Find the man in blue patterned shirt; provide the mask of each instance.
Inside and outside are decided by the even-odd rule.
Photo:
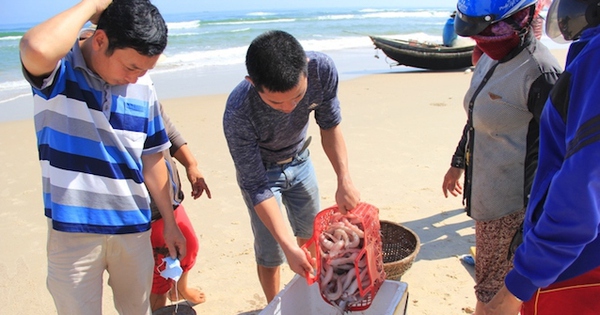
[[[172,257],[185,256],[185,239],[175,223],[169,192],[167,172],[162,153],[170,146],[163,124],[154,87],[146,72],[155,65],[167,42],[167,27],[158,10],[147,0],[84,0],[31,29],[21,39],[20,50],[24,75],[32,86],[34,97],[34,116],[43,184],[45,215],[49,218],[48,249],[48,288],[54,299],[58,314],[101,314],[103,274],[106,269],[110,276],[108,283],[113,288],[115,306],[120,314],[150,314],[149,297],[154,263],[150,241],[150,211],[148,191],[155,199],[165,222],[165,241]],[[78,42],[78,32],[88,20],[98,25],[93,37]]]
[[[316,121],[320,128],[323,149],[331,163],[337,176],[336,203],[343,213],[354,208],[359,201],[359,194],[350,177],[345,142],[340,128],[341,114],[337,95],[338,75],[332,60],[324,54],[316,52],[305,52],[299,42],[290,34],[280,31],[269,31],[257,37],[248,48],[246,59],[248,75],[232,92],[228,98],[223,120],[225,136],[237,171],[237,179],[250,215],[255,240],[254,245],[258,276],[268,302],[280,291],[280,266],[285,258],[293,271],[301,275],[312,271],[312,267],[301,247],[312,237],[314,219],[320,208],[317,181],[307,148],[310,138],[306,138],[310,113],[314,111]],[[284,204],[296,241],[288,234],[279,206],[280,202]]]

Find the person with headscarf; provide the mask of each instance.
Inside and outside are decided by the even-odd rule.
[[[475,292],[477,299],[475,314],[480,315],[483,307],[501,289],[505,275],[512,267],[512,261],[508,250],[512,239],[522,223],[534,174],[536,169],[538,153],[539,119],[546,99],[561,71],[558,62],[544,45],[534,37],[531,25],[535,10],[536,0],[515,1],[508,4],[504,1],[496,0],[484,2],[477,0],[459,0],[454,28],[459,36],[471,37],[483,52],[474,70],[470,86],[464,98],[464,107],[468,117],[460,141],[451,160],[451,165],[444,177],[442,190],[445,196],[462,194],[466,212],[475,222],[476,245],[475,270]],[[464,174],[464,187],[459,181]]]
[[[541,39],[543,34],[542,30],[544,25],[544,18],[539,14],[544,8],[549,7],[551,0],[538,0],[531,22],[531,28],[532,26],[534,36],[539,40]],[[483,53],[483,51],[476,45],[475,45],[472,56],[472,64],[475,66]]]

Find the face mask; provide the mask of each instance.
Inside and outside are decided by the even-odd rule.
[[[507,20],[500,21],[489,26],[479,34],[471,37],[476,41],[478,47],[487,55],[494,60],[499,60],[503,58],[519,45],[521,41],[520,33],[524,34],[529,20],[529,9],[524,9],[512,15],[511,19],[514,21],[511,23]]]
[[[507,37],[501,38],[486,37],[482,36],[473,37],[476,42],[478,47],[487,55],[491,58],[495,60],[499,60],[503,58],[511,52],[515,48],[519,45],[520,41],[520,37],[516,33]]]
[[[166,279],[173,279],[174,281],[178,281],[183,272],[183,270],[180,265],[180,261],[178,259],[174,259],[170,257],[167,257],[163,258],[163,264],[165,264],[165,269],[160,272],[160,275]]]

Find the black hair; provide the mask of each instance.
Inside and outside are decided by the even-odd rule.
[[[302,74],[307,75],[307,58],[304,50],[298,40],[288,33],[277,30],[272,30],[264,33],[255,38],[250,45],[246,54],[246,66],[249,76],[257,90],[261,91],[265,88],[272,92],[285,92],[290,90],[298,84]]]
[[[588,24],[586,28],[591,28],[599,25],[600,23],[600,1],[588,1],[589,4],[585,13],[585,17]]]
[[[101,15],[98,22],[97,29],[105,32],[109,41],[109,45],[107,51],[109,55],[116,49],[132,48],[142,55],[151,57],[162,54],[167,44],[167,26],[163,18],[157,8],[147,0],[114,0],[105,10]]]

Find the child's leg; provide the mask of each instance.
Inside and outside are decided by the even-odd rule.
[[[203,292],[198,289],[189,287],[188,284],[188,272],[184,272],[181,276],[177,283],[177,293],[172,288],[169,294],[169,300],[174,301],[184,299],[194,305],[199,304],[205,302],[205,296],[204,292]]]
[[[159,294],[151,293],[150,298],[150,303],[152,312],[156,311],[156,310],[166,306],[167,300],[167,294]]]
[[[199,248],[198,240],[192,225],[182,205],[180,205],[174,212],[178,226],[185,237],[187,242],[187,255],[182,259],[181,264],[183,272],[180,278],[177,282],[177,290],[171,289],[168,296],[171,301],[174,301],[184,299],[193,304],[199,304],[205,302],[205,296],[203,292],[197,289],[188,287],[188,271],[194,266]]]
[[[167,294],[171,287],[171,280],[166,279],[160,275],[159,267],[164,268],[164,264],[162,260],[164,257],[168,256],[168,249],[165,243],[163,235],[164,225],[162,218],[152,222],[151,238],[151,242],[154,254],[154,259],[153,278],[150,299],[150,304],[152,312],[167,305]]]

